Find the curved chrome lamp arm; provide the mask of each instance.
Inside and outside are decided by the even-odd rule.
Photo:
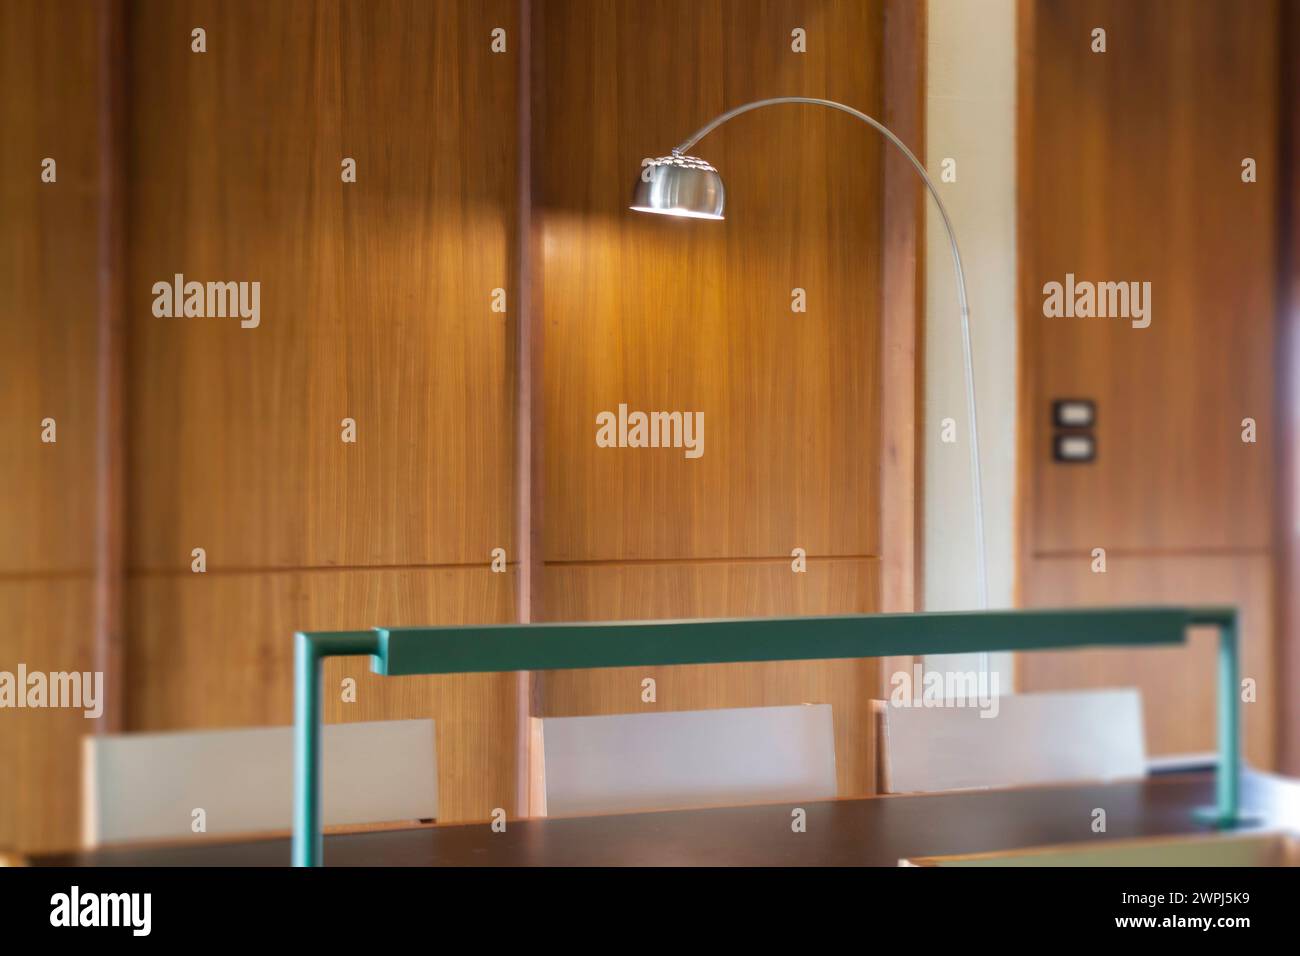
[[[905,155],[920,177],[938,209],[948,237],[956,278],[965,371],[966,403],[970,426],[970,470],[975,509],[976,565],[977,582],[981,608],[989,607],[981,473],[968,300],[961,258],[952,224],[935,185],[918,159],[896,134],[874,118],[850,106],[832,100],[804,97],[777,97],[750,102],[725,112],[702,127],[672,150],[679,157],[706,135],[736,116],[766,106],[782,104],[806,104],[826,107],[844,112],[864,122],[879,132],[893,145]]]

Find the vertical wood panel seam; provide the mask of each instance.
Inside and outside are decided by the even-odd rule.
[[[1300,11],[1295,3],[1284,3],[1279,13],[1279,71],[1278,114],[1282,125],[1277,138],[1279,181],[1278,186],[1277,299],[1278,345],[1276,353],[1277,454],[1277,518],[1275,525],[1274,633],[1278,636],[1274,652],[1280,687],[1300,687],[1300,596],[1300,451],[1300,417],[1294,409],[1300,408],[1300,272],[1300,178],[1294,168],[1300,157],[1300,124],[1294,112],[1300,101],[1295,92],[1300,75],[1294,59],[1300,52]],[[1278,723],[1278,770],[1288,774],[1300,773],[1300,699],[1294,694],[1283,694],[1275,718]]]
[[[880,224],[882,263],[880,415],[880,491],[879,496],[880,610],[886,612],[915,611],[923,553],[919,532],[924,508],[924,487],[918,487],[918,475],[923,479],[923,396],[924,329],[923,309],[925,196],[918,178],[902,156],[886,148],[881,167],[882,214]],[[881,71],[883,121],[925,162],[926,32],[925,5],[889,0],[882,10],[883,64]],[[876,662],[877,693],[888,694],[888,675],[899,669],[910,670],[911,658],[895,657]]]
[[[125,6],[121,0],[111,0],[96,7],[99,51],[99,197],[97,303],[96,501],[94,619],[93,632],[95,667],[104,674],[105,698],[102,719],[96,723],[96,732],[114,732],[124,728],[123,676],[125,672],[124,623],[125,550],[124,429],[123,365],[125,356],[124,295],[126,182],[125,111],[128,107]]]
[[[539,273],[533,258],[537,248],[533,238],[532,90],[533,50],[531,0],[518,0],[517,125],[517,205],[515,247],[517,271],[516,374],[516,539],[520,554],[520,568],[516,578],[516,616],[521,623],[536,620],[535,602],[540,594],[539,538],[535,524],[539,502],[536,489],[541,476],[535,458],[540,430],[541,403],[536,388],[542,372],[537,362],[539,327],[533,284]],[[535,681],[533,673],[524,670],[515,674],[516,725],[515,798],[517,816],[528,816],[531,776],[536,759],[530,724]]]

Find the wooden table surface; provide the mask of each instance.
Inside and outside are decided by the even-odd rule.
[[[1213,803],[1213,775],[1195,774],[1121,783],[807,802],[807,832],[791,832],[791,804],[511,821],[505,833],[493,833],[486,823],[333,835],[325,838],[325,861],[331,866],[468,866],[765,865],[897,866],[900,858],[1000,850],[1040,845],[1208,831],[1192,819],[1192,809]],[[33,865],[96,866],[284,866],[291,857],[287,838],[241,842],[118,848],[37,857]],[[1300,830],[1300,783],[1248,773],[1243,783],[1243,807],[1261,813],[1263,825]],[[1094,808],[1106,809],[1107,832],[1095,835],[1091,828]]]

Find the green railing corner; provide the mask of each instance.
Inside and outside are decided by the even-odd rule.
[[[840,659],[988,651],[1026,651],[1096,646],[1169,645],[1185,643],[1188,626],[1216,626],[1220,634],[1218,665],[1218,760],[1215,806],[1198,812],[1198,817],[1221,829],[1239,825],[1240,732],[1238,707],[1237,616],[1234,607],[1141,607],[1123,608],[957,612],[814,617],[390,628],[343,632],[301,632],[295,635],[295,769],[292,861],[295,866],[317,866],[323,861],[320,803],[321,663],[325,657],[371,655],[373,672],[388,676],[794,660]]]
[[[293,822],[292,861],[294,866],[319,866],[323,858],[323,844],[320,810],[321,803],[320,730],[322,713],[321,700],[321,662],[325,657],[375,654],[379,649],[378,632],[299,633],[295,635],[294,809]]]

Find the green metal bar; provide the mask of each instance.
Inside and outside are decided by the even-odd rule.
[[[321,662],[324,657],[375,654],[378,650],[377,634],[373,631],[316,633],[299,632],[295,636],[294,814],[293,818],[292,859],[293,866],[320,866],[323,860],[323,844],[320,811],[321,793],[320,735],[321,731]]]
[[[391,675],[458,673],[791,660],[840,659],[906,655],[1118,645],[1176,644],[1183,642],[1191,613],[1181,608],[1110,608],[1063,611],[997,611],[786,618],[579,623],[377,629],[382,649],[372,662],[376,673]]]

